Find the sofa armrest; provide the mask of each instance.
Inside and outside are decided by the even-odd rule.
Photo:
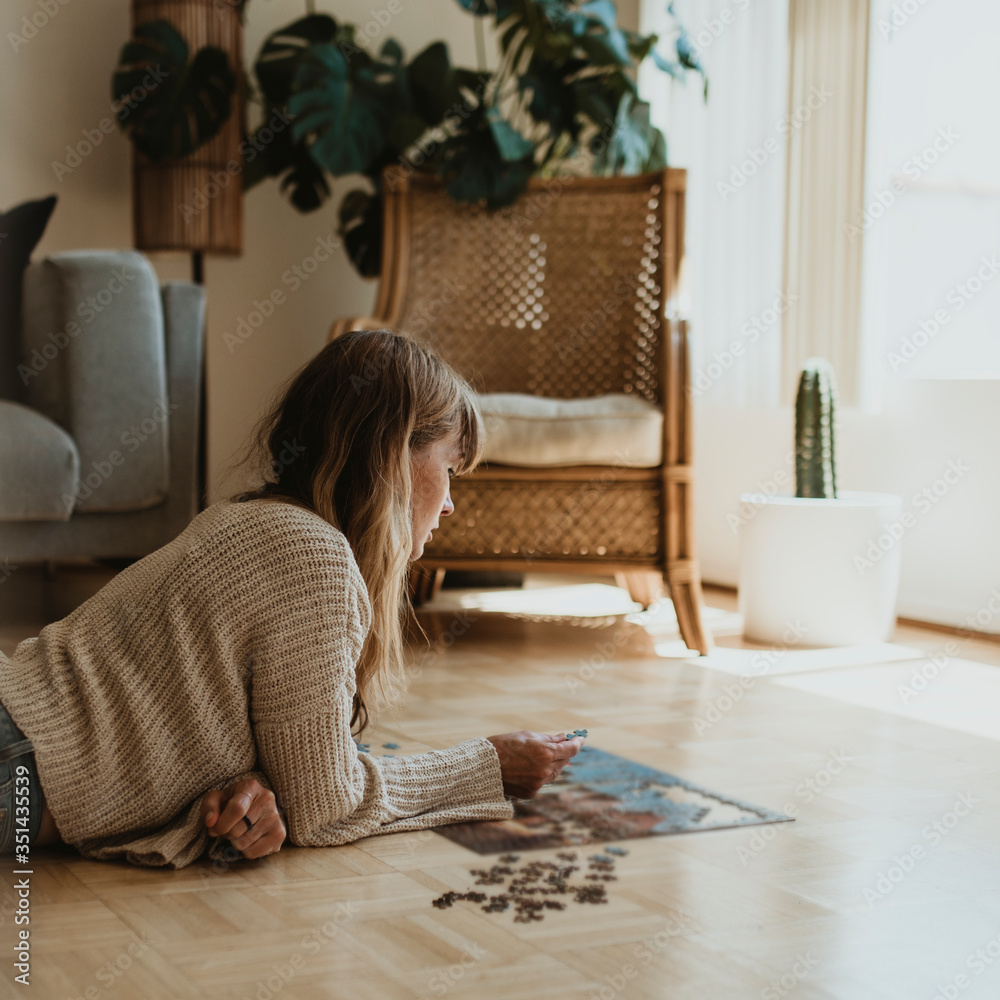
[[[170,503],[174,510],[173,515],[183,527],[198,513],[198,456],[203,362],[206,298],[203,286],[183,282],[164,284],[161,289],[165,330],[168,390],[170,406]]]
[[[28,405],[48,416],[74,438],[80,457],[80,484],[75,510],[94,513],[142,510],[162,503],[169,490],[168,429],[172,413],[168,398],[163,309],[157,278],[146,258],[136,252],[92,250],[55,254],[29,266],[25,272],[22,335],[22,365]]]

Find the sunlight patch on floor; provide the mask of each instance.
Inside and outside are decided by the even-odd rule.
[[[896,661],[919,660],[926,655],[923,650],[890,643],[876,643],[863,645],[815,649],[765,648],[715,648],[709,654],[694,661],[700,666],[743,677],[784,675]]]
[[[524,614],[563,617],[602,617],[612,615],[623,615],[642,610],[640,605],[633,601],[624,589],[599,583],[525,589],[483,590],[465,594],[459,599],[462,609],[513,614]]]
[[[997,667],[962,659],[942,658],[868,666],[858,669],[829,670],[821,673],[785,677],[772,682],[778,685],[995,740],[1000,739],[1000,671]]]

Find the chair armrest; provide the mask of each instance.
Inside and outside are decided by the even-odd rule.
[[[345,333],[365,329],[385,329],[385,320],[376,317],[362,316],[343,318],[335,321],[332,325],[328,337],[328,342],[333,340]]]
[[[168,441],[169,412],[162,304],[155,272],[144,256],[132,251],[87,250],[55,254],[27,267],[24,278],[22,346],[28,405],[54,420],[73,438],[80,456],[80,488],[75,509],[86,512],[134,511],[156,506],[166,497],[169,488]]]

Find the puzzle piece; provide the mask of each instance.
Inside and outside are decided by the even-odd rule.
[[[393,742],[385,742],[382,746],[387,749],[399,749],[400,745]]]

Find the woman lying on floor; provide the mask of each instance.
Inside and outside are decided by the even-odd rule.
[[[252,440],[264,483],[256,490],[221,501],[198,514],[176,539],[125,569],[71,614],[19,644],[11,660],[0,657],[0,700],[11,721],[0,755],[14,775],[28,774],[35,808],[29,827],[33,845],[62,841],[88,857],[180,868],[201,857],[211,835],[223,835],[247,858],[274,852],[287,836],[297,846],[333,846],[378,834],[513,816],[511,797],[531,797],[577,754],[583,741],[525,731],[468,740],[448,749],[391,758],[359,753],[351,731],[363,732],[378,705],[397,704],[404,682],[404,626],[409,563],[419,558],[440,517],[453,512],[448,477],[474,469],[481,456],[482,422],[470,387],[430,351],[391,331],[363,331],[336,338],[294,376]],[[1,848],[15,849],[13,823]]]

